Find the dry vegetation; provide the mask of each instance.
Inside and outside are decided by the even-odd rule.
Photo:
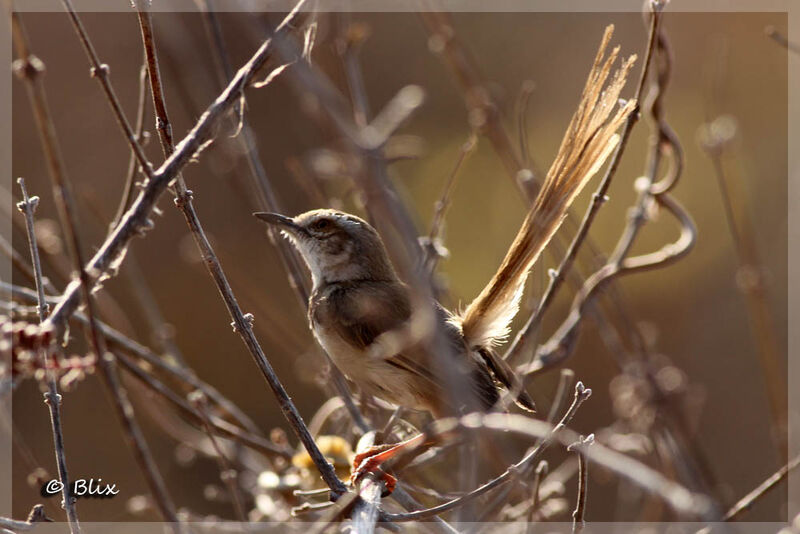
[[[173,105],[162,82],[159,44],[145,0],[135,0],[144,54],[137,111],[126,116],[106,66],[69,0],[62,1],[131,155],[122,196],[103,242],[91,245],[83,230],[92,217],[78,209],[47,101],[55,94],[25,32],[24,15],[12,14],[18,85],[26,87],[49,171],[64,239],[61,269],[75,273],[62,288],[43,276],[34,218],[39,200],[19,179],[17,224],[26,229],[28,249],[4,239],[3,248],[25,284],[0,283],[9,298],[2,323],[4,359],[0,394],[6,399],[25,381],[39,382],[49,410],[58,477],[68,488],[70,447],[64,443],[61,410],[70,403],[70,392],[95,379],[103,382],[130,451],[130,461],[146,480],[147,495],[122,495],[131,514],[165,521],[175,533],[214,528],[248,531],[247,521],[308,521],[314,533],[351,523],[356,532],[409,529],[414,521],[420,530],[478,532],[494,522],[572,521],[573,532],[582,531],[592,505],[590,469],[624,480],[640,513],[622,520],[728,521],[736,519],[799,464],[785,451],[786,385],[781,370],[777,328],[770,314],[755,245],[733,190],[729,192],[720,155],[727,146],[730,125],[718,120],[708,124],[701,141],[715,163],[743,273],[752,275],[744,286],[769,394],[776,447],[786,466],[738,503],[723,494],[696,439],[679,370],[660,361],[617,285],[624,276],[668,269],[694,248],[697,232],[691,216],[672,192],[685,171],[682,144],[666,117],[664,99],[674,65],[661,2],[650,1],[645,16],[647,35],[627,89],[627,104],[595,95],[594,105],[620,107],[618,141],[606,165],[588,188],[595,190],[584,214],[573,212],[549,248],[557,262],[524,322],[502,350],[529,385],[545,373],[558,374],[558,388],[536,416],[500,412],[438,421],[359,395],[333,367],[323,388],[328,399],[305,423],[254,331],[254,316],[241,308],[212,239],[204,229],[183,169],[222,142],[239,144],[250,171],[241,178],[252,204],[241,209],[284,212],[259,158],[246,99],[279,78],[314,101],[304,127],[333,133],[348,190],[359,210],[380,230],[399,272],[423,294],[453,301],[436,269],[447,252],[444,229],[459,175],[478,142],[490,144],[528,204],[535,200],[542,178],[530,164],[525,117],[532,90],[524,88],[519,101],[519,132],[509,134],[478,70],[447,15],[430,11],[419,15],[430,42],[463,97],[473,131],[459,153],[435,207],[431,228],[420,228],[389,175],[389,165],[408,156],[397,131],[422,105],[422,89],[413,85],[400,90],[381,110],[371,114],[358,56],[368,41],[368,29],[354,18],[309,11],[301,4],[274,28],[246,64],[234,71],[217,15],[203,3],[208,42],[223,89],[183,139],[173,133],[168,111]],[[158,296],[139,273],[131,241],[151,237],[161,196],[170,196],[186,223],[204,265],[229,314],[232,325],[266,382],[263,404],[277,403],[293,433],[264,430],[216,387],[213,378],[200,379],[171,335],[154,335],[155,344],[131,337],[107,320],[98,301],[108,280],[119,276],[142,299],[124,312],[139,315],[155,334],[165,329]],[[173,438],[181,450],[215,460],[221,481],[211,500],[226,503],[221,519],[202,509],[188,509],[166,476],[164,462],[155,460],[139,420],[150,402],[178,418],[155,418],[160,431]],[[597,383],[568,369],[582,327],[585,321],[600,331],[617,368],[610,389],[616,420],[586,436],[570,430],[570,423]],[[604,253],[591,239],[589,231],[604,205],[633,132],[649,137],[645,173],[635,181],[636,203],[614,216],[626,222],[615,246]],[[420,432],[442,439],[441,445],[415,458],[401,456],[384,467],[400,479],[395,492],[382,499],[379,478],[369,477],[355,489],[346,484],[353,453],[374,443],[391,443]],[[67,499],[63,510],[35,505],[27,521],[0,518],[0,527],[27,531],[48,515],[80,533],[81,500]],[[269,237],[303,313],[310,291],[301,260],[284,240]],[[339,197],[313,171],[294,164],[293,186],[313,204],[336,205]],[[323,28],[341,58],[347,95],[312,59]],[[677,227],[676,238],[651,252],[634,253],[640,234],[657,215]],[[145,151],[146,125],[154,122],[164,160],[155,162]],[[558,317],[557,294],[575,294],[566,313]],[[545,336],[542,320],[553,315],[557,326]],[[269,246],[258,234],[252,246]],[[41,473],[31,475],[38,485],[47,478]],[[27,417],[46,417],[33,408]]]

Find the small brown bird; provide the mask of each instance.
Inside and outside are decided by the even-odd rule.
[[[561,223],[570,204],[607,158],[619,139],[616,131],[636,104],[631,99],[613,113],[635,56],[626,60],[604,88],[620,48],[616,47],[607,58],[603,58],[614,27],[607,27],[579,103],[556,158],[529,213],[495,276],[463,313],[455,315],[434,302],[438,327],[450,348],[437,358],[414,342],[389,354],[379,345],[384,335],[406,327],[413,312],[408,288],[397,276],[378,232],[360,217],[329,209],[312,210],[292,218],[272,213],[256,213],[257,218],[277,227],[296,246],[311,271],[313,286],[308,312],[310,326],[316,338],[340,370],[367,393],[404,407],[430,410],[435,416],[449,415],[468,410],[489,410],[499,399],[498,385],[514,392],[518,405],[533,411],[533,403],[506,362],[494,352],[494,347],[507,336],[509,325],[517,311],[524,284],[530,269]]]
[[[395,354],[383,356],[377,352],[383,334],[401,331],[411,319],[412,309],[409,288],[397,277],[378,232],[365,221],[353,215],[330,209],[321,209],[304,213],[294,218],[271,213],[257,213],[257,217],[279,228],[295,244],[311,271],[313,287],[308,310],[309,324],[317,340],[344,374],[367,393],[407,408],[429,410],[436,416],[454,415],[460,412],[489,409],[499,401],[498,384],[517,393],[517,402],[526,409],[534,410],[534,404],[504,360],[497,355],[487,343],[479,345],[464,337],[458,317],[434,302],[437,324],[448,345],[440,356],[448,361],[435,361],[420,343],[411,343]],[[448,388],[465,389],[454,395]]]
[[[603,57],[614,27],[609,26],[605,33],[579,102],[555,159],[522,226],[495,276],[461,314],[455,314],[434,303],[436,326],[448,346],[429,351],[413,334],[390,338],[392,333],[408,329],[414,315],[409,289],[397,276],[378,232],[360,217],[329,209],[312,210],[292,218],[272,213],[255,213],[258,218],[278,228],[296,246],[311,271],[313,286],[308,313],[310,326],[316,338],[342,372],[367,393],[407,408],[430,410],[436,417],[493,408],[500,398],[499,387],[511,391],[520,407],[534,411],[534,404],[507,363],[493,349],[508,336],[510,322],[514,318],[529,271],[562,222],[571,203],[605,161],[618,142],[616,131],[637,104],[632,99],[618,107],[619,95],[636,56],[628,58],[605,85],[620,48]]]

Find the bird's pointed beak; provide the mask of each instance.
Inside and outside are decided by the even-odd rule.
[[[257,212],[252,214],[257,218],[276,228],[277,229],[285,231],[293,235],[303,234],[306,230],[296,223],[295,223],[293,219],[280,214],[267,212]]]

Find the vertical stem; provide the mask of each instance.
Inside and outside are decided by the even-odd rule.
[[[202,227],[192,202],[193,193],[187,189],[180,171],[176,176],[176,193],[175,204],[183,214],[206,266],[216,285],[232,319],[232,326],[241,337],[279,402],[282,411],[296,434],[320,472],[323,479],[336,497],[346,492],[346,487],[337,476],[332,466],[321,453],[297,409],[274,371],[253,332],[252,327],[253,316],[242,312],[221,265]],[[152,30],[151,18],[145,0],[136,0],[142,37],[147,60],[158,130],[165,156],[169,158],[174,151],[171,129],[162,90],[160,75]],[[288,15],[290,19],[298,9],[299,5]],[[286,21],[280,26],[285,27]]]
[[[151,490],[156,504],[165,520],[170,521],[176,534],[182,533],[173,503],[142,434],[125,390],[120,383],[113,354],[107,353],[104,338],[99,332],[91,290],[93,283],[84,265],[77,221],[77,212],[70,183],[67,179],[57,140],[55,129],[48,107],[45,91],[40,76],[43,71],[43,63],[39,60],[34,61],[28,56],[25,69],[20,71],[27,86],[44,152],[53,185],[56,203],[63,228],[67,239],[69,254],[80,284],[89,325],[86,335],[91,348],[95,354],[128,442]],[[67,7],[71,9],[69,2],[65,0]],[[14,21],[18,21],[17,13]]]
[[[81,530],[76,510],[75,501],[70,494],[70,484],[67,466],[60,409],[62,397],[58,392],[55,374],[50,371],[48,347],[44,345],[40,350],[40,356],[43,366],[46,371],[46,383],[48,390],[45,394],[45,402],[49,410],[57,467],[62,488],[63,507],[66,513],[70,528],[71,534],[80,534]],[[49,309],[45,296],[43,280],[38,248],[34,227],[34,211],[38,202],[38,197],[29,198],[23,178],[19,178],[18,183],[22,192],[23,201],[16,205],[25,216],[26,227],[38,297],[38,312],[41,325],[46,320]],[[21,61],[29,61],[27,57]]]
[[[573,518],[573,525],[572,530],[573,534],[580,534],[585,527],[585,513],[587,497],[588,471],[588,461],[582,449],[591,445],[594,440],[593,434],[585,438],[581,435],[578,442],[568,447],[568,450],[575,450],[578,456],[578,493],[576,507],[572,514]]]
[[[516,355],[524,351],[529,343],[532,335],[537,329],[546,310],[552,302],[555,295],[564,279],[565,274],[571,269],[581,246],[586,239],[590,228],[600,208],[604,203],[608,189],[618,167],[634,126],[639,119],[640,99],[647,80],[652,58],[656,45],[660,15],[660,11],[654,9],[651,14],[647,48],[638,85],[634,97],[637,103],[633,112],[628,115],[624,125],[620,140],[597,190],[592,197],[592,201],[581,222],[577,232],[570,244],[565,255],[554,272],[537,308],[514,339],[506,353],[506,358],[513,362]]]

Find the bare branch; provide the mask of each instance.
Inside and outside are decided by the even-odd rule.
[[[167,492],[164,482],[152,457],[136,420],[125,390],[120,383],[113,354],[107,353],[103,336],[99,333],[92,294],[92,281],[83,261],[81,244],[77,228],[77,212],[70,183],[67,179],[64,165],[60,155],[55,128],[48,107],[45,91],[37,70],[23,69],[24,77],[27,87],[53,186],[60,219],[67,238],[69,254],[78,276],[71,284],[82,292],[89,327],[86,337],[97,359],[127,440],[140,466],[157,505],[164,519],[171,522],[176,533],[182,532],[171,498]],[[52,315],[42,324],[42,328],[50,328]]]
[[[52,519],[48,518],[45,513],[43,504],[35,504],[31,510],[26,520],[22,521],[3,517],[0,517],[0,528],[16,531],[28,531],[33,529],[37,523],[44,522],[52,522]]]
[[[266,211],[281,212],[273,188],[260,159],[258,148],[252,129],[248,127],[247,119],[244,113],[240,111],[241,132],[237,138],[242,145],[243,151],[246,155],[249,169],[256,194],[252,197],[260,199],[251,206],[257,211]],[[290,287],[293,288],[302,311],[306,313],[310,290],[297,251],[285,240],[280,238],[273,228],[268,227],[267,231],[270,237],[270,241],[278,251],[280,260],[287,273]],[[218,78],[223,85],[229,81],[233,74],[218,18],[212,7],[211,0],[203,0],[203,15],[212,45]],[[325,357],[331,369],[333,387],[342,399],[353,421],[362,433],[369,432],[369,426],[353,401],[352,395],[342,374],[325,353]]]
[[[661,15],[659,10],[652,10],[651,15],[648,42],[639,82],[634,97],[637,106],[628,116],[623,127],[620,140],[597,190],[593,195],[591,203],[581,222],[577,232],[569,246],[565,255],[552,275],[549,284],[536,309],[516,336],[506,352],[506,358],[512,361],[521,353],[525,351],[545,312],[551,303],[565,276],[570,269],[578,253],[600,208],[604,203],[608,189],[618,167],[634,126],[639,119],[640,99],[647,80],[658,33],[658,25]]]
[[[768,478],[761,484],[741,499],[727,512],[723,518],[724,521],[730,521],[738,519],[739,515],[747,511],[759,500],[779,484],[789,473],[800,465],[800,455],[798,455],[775,473]]]
[[[110,229],[112,229],[117,225],[128,208],[135,191],[136,178],[138,164],[137,151],[132,149],[124,187],[124,192],[116,213],[110,224]],[[144,63],[140,69],[139,82],[139,92],[136,119],[135,134],[135,138],[138,144],[141,144],[143,137],[144,118],[146,101],[146,87],[147,73],[146,66]]]
[[[578,441],[567,447],[567,451],[576,451],[578,458],[578,493],[576,507],[573,513],[573,525],[572,530],[573,534],[578,534],[583,531],[585,524],[584,520],[587,496],[588,470],[588,462],[584,453],[585,448],[591,446],[594,442],[594,435],[591,433],[588,437],[580,436]]]
[[[245,431],[225,420],[213,417],[212,423],[222,436],[235,440],[267,456],[278,456],[288,459],[294,454],[292,450],[278,445],[260,435],[260,431],[250,419],[234,404],[212,386],[198,378],[194,373],[160,357],[149,349],[131,339],[102,321],[98,321],[99,328],[111,347],[117,350],[116,354],[121,364],[137,378],[192,417],[197,417],[186,401],[170,390],[154,377],[120,352],[130,354],[167,373],[188,386],[201,391],[222,410],[230,415]],[[0,281],[0,290],[12,297],[35,301],[35,295],[29,290]],[[71,317],[74,321],[87,325],[89,320],[82,313],[77,312]]]
[[[177,145],[174,153],[153,174],[111,235],[107,237],[95,255],[87,265],[87,271],[96,272],[106,272],[123,254],[131,239],[141,233],[156,202],[179,172],[189,161],[197,150],[210,136],[215,125],[222,119],[238,100],[239,95],[267,61],[273,40],[266,40],[209,107],[185,138]],[[58,327],[63,326],[68,318],[75,310],[79,303],[80,284],[72,281],[66,289],[60,301],[48,319],[48,323]],[[289,24],[301,6],[302,0],[278,28],[274,35],[289,31]]]
[[[293,430],[306,449],[334,496],[342,494],[346,489],[344,485],[338,478],[333,468],[317,447],[303,420],[265,355],[252,330],[252,315],[243,313],[235,297],[216,254],[212,248],[200,222],[192,201],[193,193],[187,189],[179,171],[176,175],[176,192],[175,205],[182,211],[196,244],[233,320],[232,326],[241,337],[278,400],[281,408]],[[146,2],[137,0],[136,5],[139,12],[139,19],[148,66],[151,87],[162,146],[165,156],[171,157],[175,151],[172,141],[171,129],[164,100],[150,18]],[[291,13],[282,26],[290,19]],[[297,4],[295,11],[302,5]]]
[[[437,515],[468,503],[489,491],[509,481],[528,465],[539,459],[552,442],[557,439],[557,435],[564,430],[574,416],[580,406],[591,394],[591,389],[586,389],[582,383],[578,382],[575,389],[575,393],[572,404],[561,420],[555,427],[551,427],[551,431],[545,435],[544,439],[518,462],[510,467],[502,474],[463,496],[437,506],[423,510],[400,514],[387,514],[387,519],[398,522],[409,521],[416,521]],[[437,433],[443,433],[448,424],[444,419],[433,424],[441,427]],[[461,424],[450,421],[449,426],[457,426]],[[528,422],[534,422],[529,419],[525,418]]]
[[[207,402],[202,392],[198,391],[190,393],[189,399],[192,404],[200,415],[205,429],[216,455],[215,459],[217,460],[221,479],[228,488],[238,520],[246,524],[248,520],[239,484],[238,472],[233,468],[215,436],[210,417],[207,411]]]
[[[62,488],[62,503],[68,519],[71,534],[79,534],[81,530],[74,499],[70,494],[70,483],[66,461],[66,457],[60,409],[62,398],[58,391],[56,375],[47,371],[46,376],[47,391],[44,401],[49,409],[56,461]],[[34,211],[38,203],[38,197],[29,198],[24,179],[19,177],[18,183],[22,192],[23,200],[16,205],[25,215],[26,227],[31,255],[38,302],[37,308],[40,324],[45,322],[49,308],[45,296],[41,265],[34,227]],[[41,362],[46,369],[50,367],[48,347],[43,347],[39,350]],[[18,32],[23,32],[14,12],[14,18]]]

